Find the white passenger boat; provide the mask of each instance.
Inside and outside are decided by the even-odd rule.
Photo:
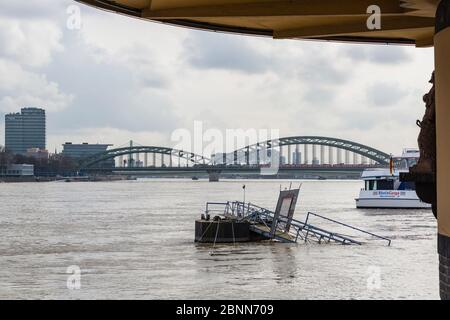
[[[400,172],[407,172],[409,167],[417,163],[419,156],[419,151],[414,149],[405,149],[401,157],[392,158],[390,168],[376,168],[364,170],[361,177],[365,183],[365,187],[360,192],[359,196],[356,200],[356,208],[431,208],[431,205],[423,202],[418,198],[415,189],[415,184],[410,182],[401,182],[399,179]]]

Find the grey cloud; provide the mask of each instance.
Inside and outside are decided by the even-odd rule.
[[[132,70],[135,79],[142,87],[149,88],[166,89],[169,85],[169,81],[163,71],[161,71],[157,61],[155,60],[153,52],[147,47],[137,44],[133,44],[120,52],[117,56],[120,57],[120,62],[128,66]]]
[[[11,1],[3,0],[1,4],[0,16],[11,18],[15,18],[38,19],[62,16],[66,15],[66,11],[68,6],[78,4],[74,1],[70,0],[37,0],[17,1]]]
[[[367,88],[367,96],[369,103],[379,107],[387,107],[393,105],[397,103],[406,96],[408,95],[408,92],[400,88],[399,88],[398,84],[392,83],[377,83]]]
[[[301,79],[314,86],[317,85],[322,85],[326,84],[337,85],[337,86],[344,83],[349,80],[351,75],[351,71],[347,69],[341,69],[336,65],[331,63],[325,59],[319,59],[312,57],[308,59],[305,59],[305,63],[302,63],[299,68],[298,75]]]
[[[333,101],[336,96],[336,92],[334,90],[325,88],[315,87],[314,88],[310,88],[304,95],[303,97],[305,101],[310,103],[313,105],[318,105],[322,106],[327,105]]]
[[[378,125],[380,117],[372,111],[361,111],[355,110],[348,114],[342,114],[340,117],[340,130],[348,130],[349,128],[354,129],[358,129],[364,131],[368,131],[372,129]]]
[[[374,46],[376,45],[368,46],[354,45],[350,45],[344,48],[341,55],[351,59],[358,62],[366,62],[382,64],[396,64],[409,62],[411,60],[411,56],[408,53],[405,48],[401,47],[387,46]]]
[[[150,131],[169,132],[178,126],[179,117],[173,112],[169,93],[163,90],[155,90],[152,85],[159,84],[155,74],[155,79],[149,78],[143,80],[153,87],[142,87],[142,83],[136,81],[135,76],[126,65],[110,62],[97,62],[88,54],[82,43],[72,39],[66,42],[67,48],[65,52],[55,56],[54,61],[47,69],[48,78],[59,83],[61,88],[74,94],[76,98],[73,103],[62,112],[49,114],[49,129],[59,132],[75,129],[103,127],[109,127],[134,131]]]
[[[224,34],[207,32],[191,32],[185,43],[185,53],[187,61],[194,67],[202,69],[220,69],[241,71],[247,73],[261,73],[267,71],[271,63],[271,59],[255,49],[247,42],[245,37],[237,37]]]

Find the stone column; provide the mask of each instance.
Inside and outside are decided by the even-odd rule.
[[[438,228],[438,241],[440,288],[440,293],[441,299],[450,300],[450,197],[448,196],[450,188],[450,89],[450,0],[442,0],[438,7],[436,15],[436,31],[434,39],[435,53],[435,87],[436,109],[436,149],[437,155],[436,159],[437,163],[436,173],[437,181],[437,206]]]

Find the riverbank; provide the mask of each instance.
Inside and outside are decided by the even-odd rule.
[[[0,177],[0,183],[21,183],[42,182],[52,182],[56,181],[75,182],[109,182],[116,181],[133,180],[137,179],[131,176],[113,175],[115,176],[92,176],[70,177],[36,177],[32,176],[20,177]]]

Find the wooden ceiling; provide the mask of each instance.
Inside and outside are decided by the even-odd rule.
[[[408,44],[424,47],[433,45],[433,40],[435,21],[434,17],[439,0],[114,0],[76,0],[89,5],[142,19],[193,28],[254,35],[270,36],[276,39],[309,39],[334,41],[375,42],[399,44]],[[367,25],[368,16],[367,10],[370,5],[378,5],[381,10],[381,30],[368,30]]]

